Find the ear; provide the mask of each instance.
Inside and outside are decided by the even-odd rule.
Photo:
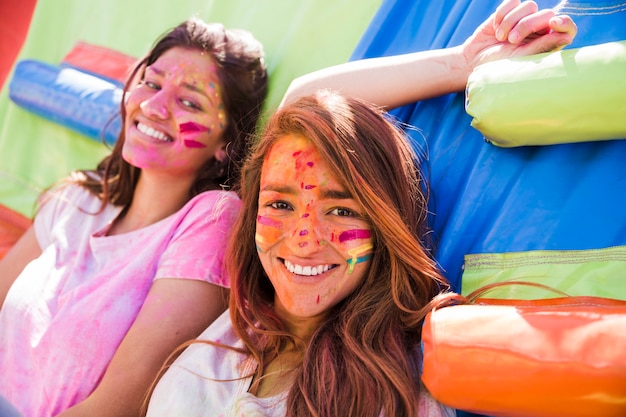
[[[225,149],[226,147],[226,145],[224,145],[217,150],[215,154],[215,158],[220,162],[222,162],[226,161],[227,157],[227,154]]]

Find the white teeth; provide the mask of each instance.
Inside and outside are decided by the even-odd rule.
[[[170,141],[169,137],[163,133],[148,126],[141,123],[137,123],[137,129],[144,134],[161,141]]]
[[[286,260],[284,262],[285,266],[290,272],[298,275],[311,276],[321,274],[327,271],[331,268],[331,265],[307,266],[295,265]]]

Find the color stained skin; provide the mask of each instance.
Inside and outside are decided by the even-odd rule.
[[[189,148],[204,148],[207,146],[203,143],[194,139],[204,133],[209,133],[212,131],[209,127],[193,122],[187,122],[181,124],[179,129],[185,145]]]
[[[167,51],[152,64],[146,68],[144,77],[127,95],[126,135],[123,151],[123,157],[127,162],[144,170],[156,170],[162,173],[168,172],[180,178],[193,179],[200,168],[209,159],[216,156],[224,145],[223,138],[225,115],[221,98],[219,81],[212,58],[197,51],[176,47]]]
[[[261,175],[258,213],[255,238],[260,259],[276,292],[275,305],[279,314],[300,318],[312,318],[320,315],[354,291],[365,276],[373,247],[373,239],[368,220],[361,215],[363,209],[333,176],[313,145],[303,136],[289,135],[277,140],[265,160]]]

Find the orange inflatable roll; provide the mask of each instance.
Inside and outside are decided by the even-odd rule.
[[[626,416],[626,302],[594,297],[567,297],[565,298],[525,301],[481,299],[475,304],[446,307],[432,312],[426,318],[423,331],[424,365],[422,378],[425,385],[436,399],[454,408],[492,416],[517,417],[539,417]]]
[[[31,220],[20,214],[0,204],[0,259],[2,259],[7,252],[28,228],[31,224]]]

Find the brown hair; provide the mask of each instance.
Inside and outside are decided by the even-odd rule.
[[[225,163],[212,158],[204,164],[190,190],[190,198],[204,191],[238,183],[241,164],[247,153],[259,119],[267,91],[267,76],[262,46],[248,31],[227,29],[219,23],[206,23],[196,18],[191,18],[169,31],[158,40],[148,54],[135,65],[124,87],[124,96],[137,79],[143,79],[145,68],[153,63],[165,52],[175,47],[181,47],[209,52],[217,64],[219,78],[223,92],[222,99],[226,110],[227,122],[225,137],[227,156]],[[95,170],[80,171],[83,175],[77,175],[78,183],[85,187],[102,199],[103,205],[109,202],[117,205],[128,206],[132,200],[140,169],[128,164],[122,157],[122,150],[125,138],[124,124],[112,152],[100,162]],[[125,121],[125,108],[123,100],[121,106],[122,121]]]
[[[278,111],[269,121],[265,131],[243,168],[241,183],[243,207],[234,232],[227,260],[231,278],[230,312],[233,324],[248,350],[260,364],[254,377],[257,382],[263,375],[263,369],[285,345],[292,343],[305,349],[301,365],[295,372],[296,381],[289,394],[287,416],[325,416],[352,415],[378,417],[382,411],[387,416],[417,416],[420,387],[419,374],[421,326],[433,297],[449,287],[422,241],[426,229],[427,201],[426,185],[417,166],[416,156],[404,133],[380,110],[367,103],[328,92],[321,92],[314,96],[301,98]],[[254,240],[261,172],[265,159],[276,140],[290,134],[302,135],[312,142],[337,179],[363,208],[371,224],[375,245],[370,268],[360,286],[349,296],[332,309],[310,341],[298,340],[287,332],[272,308],[274,290],[259,260]]]

